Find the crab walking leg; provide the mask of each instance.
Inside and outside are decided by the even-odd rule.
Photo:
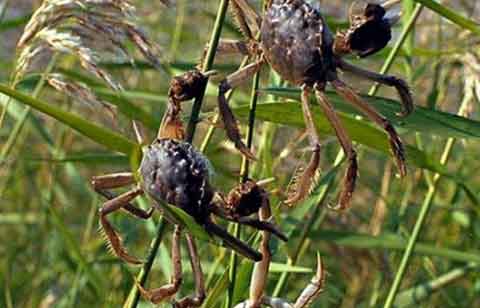
[[[263,230],[268,231],[272,233],[282,240],[287,242],[288,238],[275,224],[268,221],[263,221],[256,218],[248,217],[241,217],[235,218],[228,214],[221,207],[215,206],[212,208],[212,212],[216,215],[230,221],[253,227],[259,230]]]
[[[181,253],[180,249],[181,229],[180,225],[175,225],[174,230],[172,237],[172,241],[171,254],[173,266],[173,273],[170,283],[159,288],[148,290],[144,289],[136,280],[136,284],[142,296],[146,298],[152,302],[152,303],[157,304],[161,302],[167,298],[173,296],[179,289],[182,282],[182,274]]]
[[[255,263],[254,267],[251,280],[250,293],[250,302],[251,308],[260,308],[267,282],[269,268],[271,260],[271,253],[269,247],[269,243],[271,236],[270,232],[266,231],[262,231],[262,239],[260,245],[260,251],[262,254],[262,261]],[[264,205],[260,208],[259,213],[259,217],[261,221],[268,221],[271,217],[271,212],[269,202],[268,200],[265,200]]]
[[[165,112],[161,122],[160,127],[157,134],[157,138],[162,139],[166,138],[170,139],[183,140],[185,136],[185,130],[182,123],[181,118],[181,107],[179,102],[177,102],[171,98],[170,98]]]
[[[234,250],[239,254],[243,255],[245,257],[257,262],[262,259],[262,255],[235,237],[229,234],[226,230],[210,221],[207,221],[205,224],[206,231],[215,235],[222,239],[224,246],[228,247]]]
[[[217,51],[218,56],[228,55],[239,54],[246,56],[252,55],[250,53],[250,51],[247,42],[242,40],[226,39],[221,39],[218,44]]]
[[[322,261],[320,255],[317,255],[317,270],[315,275],[312,279],[310,283],[303,291],[297,299],[292,308],[304,308],[309,307],[315,298],[322,292],[325,285],[326,276],[324,266]]]
[[[131,203],[127,203],[121,208],[123,209],[132,215],[138,218],[143,219],[149,219],[152,215],[154,211],[154,209],[152,206],[147,212],[143,209],[137,207]],[[98,193],[107,199],[107,200],[111,200],[117,197],[116,195],[111,192],[107,190],[96,190],[97,194]]]
[[[354,190],[357,177],[357,171],[358,167],[356,153],[353,147],[352,142],[341,122],[333,107],[329,101],[322,88],[316,86],[315,90],[317,99],[324,112],[325,115],[331,124],[336,134],[344,152],[348,159],[349,163],[344,178],[344,186],[340,194],[338,202],[337,209],[345,209],[349,204]]]
[[[121,208],[122,208],[132,200],[139,195],[143,194],[143,190],[139,188],[135,188],[115,198],[104,203],[99,212],[100,214],[100,222],[103,229],[112,248],[114,253],[119,257],[129,263],[136,264],[142,263],[141,261],[134,257],[129,254],[123,245],[122,241],[119,235],[112,226],[107,219],[107,215],[111,214]]]
[[[242,32],[250,39],[254,40],[260,30],[261,22],[262,18],[258,15],[255,9],[250,5],[248,1],[244,0],[233,0],[231,4],[234,14]]]
[[[398,93],[402,103],[403,107],[403,111],[397,114],[400,116],[406,116],[410,114],[414,109],[413,99],[411,93],[410,89],[407,83],[403,80],[394,76],[380,74],[366,70],[362,68],[358,67],[347,62],[342,59],[340,59],[338,63],[340,69],[344,71],[349,72],[353,74],[373,81],[379,83],[389,86],[395,87]]]
[[[96,191],[104,189],[110,189],[122,187],[135,183],[135,179],[133,173],[129,172],[123,172],[119,173],[116,173],[99,176],[94,176],[91,180],[91,184]]]
[[[229,106],[225,96],[228,91],[238,86],[247,80],[259,71],[264,62],[263,58],[246,66],[230,75],[220,83],[219,88],[218,104],[220,113],[226,130],[227,136],[235,145],[238,150],[249,159],[254,160],[255,158],[248,147],[247,147],[242,140],[239,129],[237,125],[236,120]]]
[[[239,55],[250,56],[254,55],[251,52],[252,50],[249,45],[249,42],[243,40],[225,39],[220,39],[217,48],[216,53],[216,57],[223,57],[233,55]],[[205,47],[198,67],[202,67],[207,55],[207,52],[209,48],[208,42]],[[253,40],[249,41],[255,44]]]
[[[114,198],[118,197],[106,189],[110,189],[122,187],[135,183],[135,179],[132,173],[128,172],[121,173],[117,173],[100,176],[96,176],[92,178],[91,183],[95,190],[95,191],[109,200],[116,199]],[[123,209],[136,217],[143,219],[147,219],[151,217],[155,208],[151,208],[147,211],[137,207],[130,203],[123,204]]]
[[[257,219],[249,217],[241,217],[237,220],[229,219],[229,220],[238,222],[239,223],[245,225],[250,226],[259,230],[267,231],[274,234],[276,236],[283,241],[287,241],[288,237],[274,224],[268,221],[264,221]]]
[[[309,104],[309,100],[310,88],[304,84],[302,87],[301,101],[302,103],[302,108],[310,143],[313,147],[313,152],[310,161],[305,170],[301,176],[296,189],[295,194],[285,201],[286,204],[293,204],[301,200],[307,196],[311,187],[315,174],[320,162],[320,140],[316,130],[312,113]]]
[[[322,292],[325,285],[326,276],[322,260],[319,255],[317,258],[317,269],[315,275],[307,286],[302,292],[294,304],[292,304],[286,300],[282,298],[274,297],[269,297],[265,296],[262,300],[262,304],[274,308],[305,308],[309,307],[312,303]]]
[[[187,244],[193,275],[194,273],[195,285],[195,295],[190,297],[183,298],[177,302],[174,306],[178,308],[200,307],[205,299],[206,295],[204,279],[203,273],[199,257],[197,248],[193,237],[189,234],[186,235],[187,240]]]
[[[361,99],[350,87],[340,80],[333,80],[331,83],[339,95],[347,101],[354,105],[358,109],[363,112],[366,116],[383,128],[389,136],[390,146],[392,150],[401,176],[405,176],[407,172],[405,161],[404,147],[401,140],[393,126],[386,118],[382,116],[373,108]]]

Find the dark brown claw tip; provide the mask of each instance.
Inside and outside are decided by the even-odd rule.
[[[356,156],[356,154],[352,154],[349,160],[349,165],[345,175],[344,182],[344,187],[340,194],[337,205],[329,208],[337,211],[341,211],[346,209],[349,207],[355,188],[358,175],[358,166]]]
[[[248,159],[254,161],[258,160],[257,159],[253,153],[251,151],[244,143],[240,141],[241,142],[235,142],[235,147]]]
[[[310,191],[313,181],[314,183],[315,174],[318,168],[320,161],[320,146],[316,145],[314,149],[309,163],[307,167],[301,176],[297,184],[294,192],[288,199],[283,202],[290,206],[302,200],[307,197]]]
[[[414,107],[413,98],[410,89],[408,85],[404,80],[396,78],[396,82],[395,86],[398,92],[403,106],[403,110],[401,112],[397,113],[398,116],[405,117],[409,115],[414,111]]]
[[[395,158],[397,167],[399,171],[401,177],[405,177],[407,173],[407,169],[405,161],[405,157],[404,148],[402,143],[400,139],[398,137],[396,138],[390,138],[390,144],[393,154]]]

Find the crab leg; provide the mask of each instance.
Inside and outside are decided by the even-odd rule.
[[[339,95],[347,101],[353,104],[358,109],[363,112],[366,116],[383,128],[389,136],[390,145],[394,155],[401,177],[405,176],[407,171],[405,163],[405,158],[403,145],[400,138],[390,121],[381,115],[373,108],[365,102],[349,87],[343,82],[337,79],[331,82],[331,83]]]
[[[170,283],[159,288],[148,290],[144,289],[136,280],[136,284],[142,296],[146,298],[152,302],[152,303],[157,304],[161,302],[167,298],[173,296],[178,290],[181,284],[182,280],[182,270],[181,257],[180,244],[181,228],[179,225],[175,225],[173,234],[172,238],[172,242],[171,253],[173,265],[173,275]]]
[[[252,51],[252,44],[256,44],[254,40],[246,41],[242,40],[226,39],[220,39],[216,51],[216,57],[219,58],[232,55],[243,55],[248,57],[253,56]],[[206,44],[201,58],[200,63],[197,67],[203,67],[204,62],[206,58],[208,49],[209,49],[209,44]]]
[[[221,39],[218,44],[217,48],[217,52],[216,55],[220,57],[230,55],[238,54],[246,56],[250,56],[251,55],[249,47],[247,42],[242,40],[226,39]],[[208,46],[208,44],[206,48],[207,50]]]
[[[262,255],[238,239],[229,234],[226,230],[210,221],[205,222],[205,228],[207,232],[211,233],[219,237],[223,240],[223,244],[228,247],[234,250],[245,257],[257,262],[262,259]]]
[[[313,148],[313,152],[310,161],[305,170],[301,176],[296,189],[295,194],[285,201],[286,204],[293,204],[301,200],[307,196],[311,187],[315,173],[318,168],[320,160],[320,140],[316,130],[314,122],[313,117],[309,104],[309,100],[310,88],[303,84],[302,89],[301,100],[303,113],[309,138],[309,141]]]
[[[100,176],[96,176],[92,178],[91,183],[95,191],[104,197],[109,200],[116,199],[114,198],[118,197],[106,189],[110,189],[122,187],[131,184],[135,183],[135,180],[133,174],[129,172],[123,172]],[[147,211],[137,207],[130,203],[123,204],[123,209],[136,217],[143,219],[147,219],[151,217],[155,208],[151,208]]]
[[[247,217],[243,217],[235,218],[225,212],[222,208],[217,206],[212,206],[212,212],[216,215],[230,221],[253,227],[259,230],[269,231],[274,234],[283,241],[287,241],[288,237],[274,224],[268,221],[263,221],[259,219],[255,218]]]
[[[183,140],[185,136],[185,130],[182,122],[180,117],[181,113],[181,107],[180,103],[170,98],[168,105],[161,122],[160,127],[158,131],[157,138],[161,139],[166,138],[178,140]]]
[[[302,292],[293,305],[284,299],[281,298],[263,297],[262,304],[274,308],[305,308],[310,307],[315,298],[319,296],[323,290],[325,284],[326,276],[324,267],[320,256],[317,257],[317,269],[315,275],[312,279],[310,283]]]
[[[344,152],[348,159],[349,163],[344,179],[344,186],[340,194],[337,208],[342,209],[346,208],[350,202],[353,191],[354,191],[356,182],[358,165],[357,164],[356,153],[353,147],[351,140],[341,122],[333,107],[329,101],[322,88],[316,86],[315,90],[318,102],[319,102],[327,118],[331,124],[336,134]]]
[[[146,211],[144,209],[136,207],[136,206],[131,203],[127,203],[121,208],[123,209],[132,215],[138,218],[143,219],[149,219],[152,215],[154,211],[153,207]],[[107,190],[96,190],[97,192],[108,200],[111,200],[117,197],[116,195]]]
[[[313,301],[323,290],[325,284],[326,276],[324,266],[319,254],[317,257],[317,270],[315,275],[312,279],[310,283],[303,291],[297,299],[293,307],[296,308],[302,308],[309,307]]]
[[[238,150],[249,159],[254,160],[255,158],[248,147],[244,143],[241,138],[240,132],[233,113],[228,105],[225,95],[228,91],[238,86],[255,74],[255,73],[259,71],[264,62],[263,58],[246,66],[230,75],[220,83],[219,88],[218,104],[221,117],[222,117],[228,138],[233,142]]]
[[[187,241],[187,245],[189,252],[190,259],[193,275],[194,273],[195,285],[195,295],[190,297],[186,297],[177,302],[174,306],[180,308],[197,307],[201,306],[206,296],[205,286],[203,274],[197,248],[193,237],[189,234],[186,235]]]
[[[270,232],[266,231],[262,231],[262,239],[260,245],[260,251],[262,254],[262,260],[256,263],[253,270],[252,274],[249,298],[251,308],[260,308],[263,295],[267,284],[267,280],[269,268],[272,256],[269,247],[269,243],[271,236]],[[259,211],[259,217],[261,221],[268,221],[271,217],[271,213],[270,206],[268,200],[262,206]]]
[[[100,214],[100,222],[103,229],[112,248],[114,253],[119,257],[129,263],[136,264],[140,264],[141,261],[130,255],[125,248],[119,235],[107,219],[107,215],[108,215],[114,212],[128,204],[129,202],[139,195],[143,194],[142,189],[138,188],[134,189],[122,194],[115,198],[104,203],[99,212]]]
[[[91,184],[96,191],[104,189],[110,189],[122,187],[135,183],[135,179],[132,172],[122,172],[120,173],[116,173],[99,176],[94,176],[91,180]]]
[[[347,62],[340,58],[338,64],[340,69],[344,71],[349,72],[353,74],[373,81],[379,83],[389,86],[395,87],[398,93],[402,103],[403,107],[403,111],[397,114],[401,116],[406,116],[410,114],[414,109],[413,99],[409,88],[407,83],[403,80],[394,76],[380,74],[366,70],[351,64]]]
[[[261,18],[256,12],[254,8],[245,0],[233,0],[231,4],[235,19],[242,33],[250,40],[254,40],[256,36],[260,29],[261,22]]]
[[[257,219],[249,217],[241,217],[237,220],[234,220],[230,219],[228,220],[235,221],[241,224],[250,226],[255,228],[259,230],[267,231],[272,233],[282,240],[287,242],[288,238],[282,231],[280,231],[279,229],[276,225],[270,222]]]

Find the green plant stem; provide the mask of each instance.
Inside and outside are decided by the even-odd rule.
[[[176,9],[177,14],[175,30],[173,34],[173,36],[169,54],[170,54],[170,62],[174,62],[176,57],[177,51],[180,44],[183,31],[186,9],[186,5],[187,1],[185,0],[181,0],[177,1],[177,11]]]
[[[252,145],[255,125],[255,116],[256,108],[258,100],[258,92],[260,77],[260,73],[256,73],[253,79],[253,82],[250,100],[248,127],[246,139],[246,143],[247,147],[251,149]],[[230,256],[229,279],[230,283],[226,301],[225,304],[225,308],[230,308],[233,306],[234,294],[236,282],[237,267],[238,263],[238,258],[236,252],[232,251]],[[243,155],[240,176],[240,181],[244,182],[248,179],[249,175],[249,167],[250,165],[248,159]],[[234,230],[234,236],[238,238],[240,237],[241,229],[239,225],[235,223]]]
[[[478,270],[479,265],[475,263],[470,263],[460,268],[456,268],[447,273],[440,276],[432,280],[414,287],[399,294],[395,303],[395,307],[410,307],[414,305],[418,305],[420,301],[424,300],[433,293],[450,284],[458,280],[467,275],[473,271]]]
[[[227,0],[221,0],[218,9],[217,15],[212,34],[208,47],[207,54],[205,59],[203,63],[202,71],[205,72],[212,68],[217,49],[218,44],[226,15],[229,1]],[[196,128],[199,118],[199,116],[202,105],[206,87],[206,83],[204,88],[199,96],[195,98],[187,128],[186,141],[191,143],[193,140]]]
[[[433,183],[429,187],[421,207],[418,217],[399,266],[393,282],[391,286],[385,303],[384,308],[390,308],[393,304],[401,283],[404,277],[416,244],[429,212],[438,188],[439,181],[441,176],[438,173],[433,176]],[[446,143],[440,160],[440,165],[446,165],[452,151],[456,138],[449,138]],[[464,99],[458,111],[459,116],[464,113],[468,105],[469,101]]]
[[[0,162],[5,161],[10,153],[14,145],[19,139],[18,137],[22,131],[28,117],[30,115],[31,107],[27,106],[23,111],[16,123],[7,141],[2,148],[0,154]],[[32,98],[37,98],[44,85],[45,85],[46,77],[52,70],[57,60],[57,54],[55,54],[50,61],[38,82],[37,83],[33,92],[32,93]],[[7,103],[5,105],[5,113],[12,98],[9,98]],[[12,87],[15,88],[18,82],[14,82]]]
[[[157,229],[156,236],[152,242],[150,246],[150,251],[148,255],[147,259],[138,275],[137,275],[136,279],[139,284],[143,286],[144,285],[153,265],[154,260],[163,237],[166,226],[165,220],[162,218],[158,224]],[[140,296],[138,289],[134,283],[123,307],[126,308],[132,308],[137,307]]]
[[[258,93],[260,77],[260,73],[256,73],[253,79],[253,83],[250,102],[249,106],[250,106],[249,112],[248,123],[248,128],[246,138],[246,144],[249,149],[253,148],[252,147],[253,138],[255,125],[255,116],[258,99]],[[246,181],[249,175],[249,168],[250,166],[249,161],[244,155],[242,158],[241,172],[240,170],[241,181],[244,182]]]

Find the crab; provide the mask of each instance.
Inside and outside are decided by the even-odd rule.
[[[242,54],[254,59],[252,63],[227,76],[219,85],[218,100],[219,112],[223,121],[227,136],[244,156],[250,159],[256,158],[243,141],[233,113],[228,104],[226,93],[242,84],[267,64],[285,80],[296,86],[301,86],[301,103],[310,144],[312,151],[311,158],[299,179],[296,191],[284,202],[288,204],[293,204],[305,198],[310,190],[320,159],[320,139],[316,130],[309,102],[311,92],[315,93],[316,98],[332,127],[347,158],[348,164],[343,181],[343,187],[338,198],[337,209],[344,209],[348,207],[354,191],[358,172],[357,155],[348,133],[341,122],[324,90],[328,83],[346,101],[350,103],[383,129],[389,137],[390,146],[401,176],[405,176],[407,171],[403,144],[391,122],[369,105],[349,86],[338,77],[337,70],[348,72],[356,76],[395,88],[399,95],[403,108],[399,115],[406,116],[412,112],[414,107],[409,87],[405,81],[394,76],[378,74],[350,64],[342,57],[352,53],[362,57],[369,56],[382,49],[391,38],[391,26],[398,19],[398,15],[389,16],[387,12],[397,1],[389,1],[383,4],[366,4],[359,9],[358,5],[351,12],[349,29],[339,32],[334,36],[329,30],[317,1],[293,0],[273,0],[267,1],[263,16],[258,15],[246,0],[232,0],[231,3],[238,25],[247,40],[219,40],[218,54]]]
[[[178,125],[176,113],[171,113],[164,118],[157,137],[150,145],[143,147],[143,157],[137,173],[123,172],[93,177],[91,182],[96,192],[108,199],[101,207],[99,213],[101,226],[113,253],[123,260],[131,264],[140,264],[141,261],[129,253],[122,242],[121,238],[108,219],[109,215],[121,209],[140,219],[147,219],[151,217],[155,208],[161,210],[168,220],[174,223],[171,252],[173,264],[173,276],[170,283],[157,289],[147,290],[138,284],[140,292],[153,303],[158,303],[172,296],[179,290],[182,278],[180,247],[182,228],[180,223],[166,211],[162,211],[161,203],[168,203],[183,210],[210,234],[221,239],[224,246],[229,247],[245,257],[254,261],[259,261],[263,258],[260,253],[230,234],[222,227],[213,222],[212,215],[261,230],[267,230],[286,242],[287,238],[272,222],[257,219],[249,216],[269,206],[268,194],[261,184],[249,179],[233,188],[226,197],[210,185],[211,169],[208,159],[187,142],[175,139],[182,127]],[[199,307],[205,298],[203,275],[194,238],[186,231],[187,245],[196,287],[195,295],[186,297],[174,303],[175,307]],[[172,85],[179,83],[184,85],[171,88],[170,96],[180,100],[189,98],[188,74],[173,80]],[[136,197],[147,194],[155,205],[147,211],[135,206],[132,202]],[[117,196],[110,190],[130,186],[130,190]],[[143,144],[143,136],[136,130],[138,141]],[[181,79],[188,82],[182,84]]]

